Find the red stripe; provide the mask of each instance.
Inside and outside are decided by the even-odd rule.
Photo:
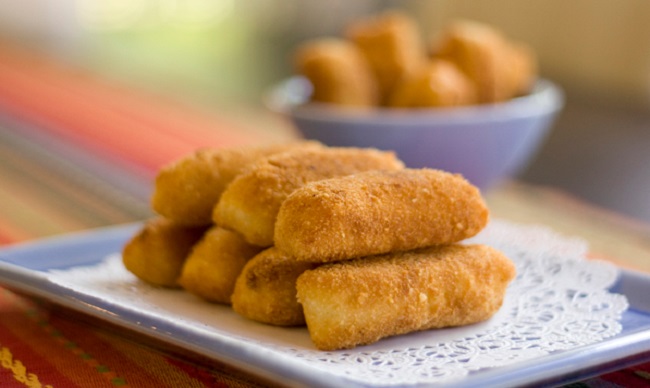
[[[236,141],[250,141],[250,137],[233,135],[233,132],[239,132],[237,126],[232,123],[228,123],[204,112],[182,105],[176,101],[170,101],[158,96],[123,88],[90,75],[56,65],[54,62],[46,61],[39,58],[30,58],[24,53],[17,54],[13,49],[13,55],[9,58],[13,70],[23,73],[38,85],[44,83],[55,87],[95,101],[102,107],[109,107],[122,113],[135,117],[140,121],[155,123],[154,127],[172,134],[177,140],[188,141],[192,144],[202,144],[208,139],[216,141],[215,145],[223,145],[222,135]],[[200,131],[186,132],[185,129],[203,129]],[[217,132],[226,130],[223,134]]]
[[[57,369],[50,361],[50,356],[57,356],[55,355],[47,355],[37,352],[41,349],[39,345],[33,346],[35,344],[42,344],[43,342],[33,338],[28,342],[24,341],[23,338],[11,334],[7,327],[3,328],[0,340],[3,347],[9,349],[13,358],[14,362],[19,362],[26,368],[24,377],[33,374],[44,387],[48,385],[75,388],[75,387],[82,388],[86,386],[75,383]],[[8,317],[15,318],[15,314],[8,314]],[[27,385],[22,385],[23,388]],[[11,378],[15,381],[17,379]]]
[[[28,85],[10,84],[11,80],[0,76],[0,88],[4,88],[4,95],[9,97],[3,101],[5,107],[13,114],[28,122],[35,122],[40,127],[49,129],[59,136],[110,159],[121,159],[136,166],[141,166],[147,171],[151,172],[178,155],[188,152],[193,147],[176,142],[169,142],[158,136],[147,132],[148,128],[142,128],[129,121],[116,116],[112,112],[98,111],[86,103],[72,100],[66,96],[53,94],[45,89],[31,90]],[[63,105],[55,105],[52,101],[56,101]]]
[[[0,62],[0,96],[4,105],[13,114],[44,127],[86,148],[92,149],[106,157],[116,157],[136,166],[141,166],[149,172],[156,171],[164,164],[202,146],[218,146],[251,143],[251,137],[236,134],[235,125],[228,125],[227,130],[218,132],[217,120],[200,117],[198,112],[183,111],[160,103],[150,105],[144,96],[137,96],[132,93],[124,96],[81,77],[72,77],[64,72],[52,72],[47,68],[21,63],[19,67],[12,63]]]
[[[26,388],[25,384],[19,382],[15,379],[11,370],[6,369],[0,367],[0,380],[3,388]]]
[[[61,331],[64,337],[71,339],[86,353],[93,358],[86,367],[104,366],[107,371],[123,378],[132,387],[171,387],[180,386],[170,382],[169,371],[164,370],[143,368],[130,360],[128,356],[115,348],[113,344],[119,341],[124,344],[125,340],[113,335],[109,335],[110,341],[104,340],[100,334],[89,326],[66,318],[57,313],[50,316],[50,322],[52,326]],[[162,357],[157,353],[150,351],[149,357]],[[191,376],[185,375],[184,378],[188,381],[192,380]],[[139,346],[133,343],[133,347]]]
[[[606,374],[594,379],[594,380],[608,382],[617,384],[618,386],[629,387],[646,387],[650,386],[650,362],[646,363],[618,371]]]
[[[3,290],[0,294],[0,345],[10,351],[14,361],[20,361],[26,369],[26,373],[33,373],[38,379],[42,385],[49,385],[74,388],[75,387],[83,388],[83,386],[75,383],[57,369],[51,361],[54,356],[55,360],[58,355],[47,351],[50,349],[51,337],[41,331],[22,309],[12,302],[13,294]]]
[[[1,230],[0,232],[0,246],[5,245],[11,244],[20,240],[11,237],[7,235],[3,235]]]
[[[0,219],[0,245],[8,244],[27,239],[33,237],[30,234],[20,229],[18,226],[10,224],[7,220]]]

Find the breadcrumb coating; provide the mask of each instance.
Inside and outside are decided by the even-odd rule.
[[[174,288],[179,287],[177,280],[181,272],[182,267],[194,244],[201,239],[206,230],[206,227],[185,227],[162,217],[158,217],[146,221],[142,227],[125,245],[122,252],[122,258],[125,268],[142,280],[153,285]]]
[[[320,148],[316,149],[295,150],[272,156],[263,160],[235,179],[224,192],[213,213],[213,219],[216,224],[235,230],[243,235],[249,243],[264,247],[273,245],[276,216],[283,201],[295,190],[310,182],[371,170],[395,170],[404,168],[404,164],[396,157],[394,152],[381,151],[374,149],[346,148]]]
[[[378,101],[378,85],[372,74],[368,63],[360,50],[353,43],[340,39],[327,38],[305,42],[297,49],[294,55],[294,65],[298,74],[302,75],[310,81],[312,88],[311,101],[337,104],[344,107],[368,107],[375,106]]]
[[[433,55],[454,62],[475,84],[479,103],[490,103],[504,101],[523,93],[531,86],[537,75],[533,51],[523,44],[510,42],[500,31],[493,26],[473,21],[460,20],[450,24],[433,44]]]
[[[359,47],[367,60],[378,83],[381,97],[380,104],[384,105],[398,83],[402,78],[418,68],[425,59],[421,37],[416,23],[408,14],[394,10],[390,10],[381,14],[357,20],[348,25],[345,32],[345,36]]]
[[[415,108],[446,107],[468,105],[476,103],[476,89],[473,82],[453,63],[442,59],[434,59],[421,67],[411,75],[406,77],[396,85],[395,89],[389,100],[389,106],[399,108]]]
[[[298,260],[317,262],[329,262],[390,252],[409,250],[434,245],[454,243],[473,236],[486,226],[488,219],[488,209],[478,189],[459,175],[431,169],[404,169],[396,171],[370,171],[349,176],[309,183],[293,192],[283,203],[277,217],[275,231],[275,245]]]
[[[298,262],[277,249],[273,247],[260,253],[248,262],[237,280],[234,292],[232,296],[232,306],[234,311],[249,319],[268,324],[279,326],[297,326],[306,324],[302,308],[296,298],[296,279],[306,270],[316,268],[317,265],[312,263]]]
[[[313,141],[304,141],[283,144],[260,146],[253,146],[223,149],[202,149],[169,164],[163,167],[156,176],[154,189],[151,201],[153,210],[159,214],[179,224],[186,225],[209,225],[212,221],[211,217],[213,208],[227,186],[234,178],[248,167],[263,157],[293,149],[320,147],[320,143]]]
[[[194,247],[184,263],[178,282],[186,291],[208,301],[225,304],[230,304],[232,294],[236,280],[247,261],[260,252],[260,248],[249,244],[237,233],[214,225]]]
[[[500,252],[488,246],[455,244],[406,252],[395,253],[324,265],[301,275],[296,282],[298,300],[302,304],[310,336],[316,347],[321,350],[344,349],[375,342],[382,338],[417,331],[476,323],[490,318],[502,305],[507,286],[515,276],[515,265]]]

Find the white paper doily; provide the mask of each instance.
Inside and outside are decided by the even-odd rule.
[[[587,244],[581,240],[562,236],[545,227],[514,224],[500,220],[492,220],[486,229],[467,242],[488,244],[504,252],[516,264],[518,275],[508,288],[506,299],[500,311],[490,321],[464,327],[420,332],[386,339],[374,344],[344,351],[324,352],[314,349],[305,328],[288,329],[262,325],[237,316],[230,308],[206,303],[182,291],[159,289],[144,284],[123,268],[119,254],[112,255],[98,265],[50,272],[49,280],[64,287],[143,314],[153,322],[168,323],[176,327],[205,337],[226,336],[251,350],[277,357],[280,362],[321,371],[363,384],[384,386],[449,382],[481,369],[503,366],[561,351],[595,343],[615,335],[621,331],[620,318],[629,305],[625,296],[607,292],[618,276],[618,269],[609,263],[586,259]]]

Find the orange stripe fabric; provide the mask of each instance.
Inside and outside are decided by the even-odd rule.
[[[64,316],[58,314],[50,316],[50,323],[68,337],[80,338],[76,341],[76,345],[82,348],[89,354],[93,355],[92,366],[103,374],[109,375],[122,376],[130,387],[145,387],[143,386],[202,388],[204,384],[187,374],[181,373],[165,361],[165,357],[141,346],[121,340],[117,340],[113,335],[105,334],[98,331],[83,329],[83,337],[79,336],[80,326]]]
[[[0,104],[12,114],[45,127],[59,135],[83,146],[92,149],[106,157],[112,157],[134,166],[138,166],[152,173],[168,162],[192,151],[198,147],[211,146],[219,147],[252,142],[256,140],[241,133],[233,123],[221,124],[219,120],[200,111],[184,109],[177,103],[166,103],[160,100],[156,101],[147,95],[137,95],[133,92],[127,93],[109,85],[34,58],[25,58],[26,54],[4,47],[4,51],[11,51],[0,63]]]
[[[216,363],[213,369],[194,364],[121,338],[117,334],[92,327],[89,322],[81,322],[67,315],[70,311],[43,307],[0,288],[0,363],[0,387],[48,387],[83,388],[87,387],[108,388],[159,388],[262,387],[255,379],[237,377],[239,373]]]
[[[2,311],[0,318],[0,346],[11,354],[12,360],[19,360],[25,370],[22,374],[26,376],[33,375],[32,380],[37,380],[43,385],[61,386],[73,388],[77,387],[83,388],[83,380],[71,380],[59,370],[66,368],[74,368],[75,366],[67,363],[68,359],[60,356],[58,346],[52,346],[52,337],[39,328],[37,324],[30,316],[34,311],[29,304],[7,291],[1,291],[0,296],[0,307]],[[3,369],[7,369],[6,360]]]
[[[3,387],[35,387],[52,388],[52,384],[43,384],[36,373],[27,368],[23,362],[19,359],[15,358],[10,348],[2,346],[0,346],[0,381]]]
[[[224,147],[260,142],[256,136],[213,114],[156,96],[124,88],[0,43],[0,245],[77,230],[139,220],[151,215],[147,191],[142,191],[143,183],[149,186],[156,172],[163,165],[200,147]],[[120,387],[124,388],[173,387],[242,387],[257,386],[256,381],[220,364],[200,365],[122,338],[119,333],[107,332],[79,319],[69,311],[38,304],[0,288],[0,378],[0,387]]]

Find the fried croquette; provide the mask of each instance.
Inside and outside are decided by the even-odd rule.
[[[537,77],[537,62],[535,53],[528,45],[518,42],[513,42],[509,45],[507,60],[504,64],[508,69],[504,75],[508,79],[509,85],[508,87],[511,91],[511,96],[514,97],[525,95],[530,92]]]
[[[209,225],[212,221],[211,217],[213,208],[227,185],[240,173],[246,168],[263,157],[293,149],[321,147],[320,143],[313,141],[304,141],[284,144],[223,149],[201,149],[162,168],[156,177],[152,200],[152,207],[155,212],[181,225]]]
[[[328,148],[296,150],[272,156],[261,161],[245,173],[237,177],[224,192],[214,211],[213,218],[216,224],[235,230],[243,235],[249,243],[265,247],[273,245],[275,220],[282,203],[293,191],[309,182],[371,170],[395,170],[404,168],[403,163],[396,157],[395,153],[370,149],[353,148]]]
[[[311,101],[337,104],[342,106],[359,107],[365,107],[376,106],[378,99],[378,87],[366,60],[358,48],[349,41],[332,38],[306,42],[297,49],[294,58],[294,65],[297,72],[305,77],[310,81],[312,88]]]
[[[397,85],[393,93],[390,97],[389,106],[400,108],[417,108],[457,106],[474,104],[476,100],[476,87],[456,65],[448,61],[439,59],[433,59],[409,76],[404,77]]]
[[[434,44],[433,55],[454,62],[475,83],[479,102],[486,103],[505,101],[520,93],[521,89],[531,84],[535,74],[534,61],[530,51],[523,49],[523,45],[513,46],[500,31],[492,26],[476,22],[463,20],[451,23]]]
[[[380,103],[384,105],[400,79],[418,68],[425,59],[424,51],[417,25],[413,19],[404,13],[393,10],[351,23],[346,29],[345,36],[360,48],[368,62],[379,85],[380,97]]]
[[[316,268],[317,264],[296,261],[273,246],[263,251],[252,259],[246,264],[237,281],[232,297],[232,307],[235,312],[251,320],[278,326],[295,326],[304,325],[305,321],[301,305],[296,300],[296,279],[306,270]]]
[[[454,243],[474,235],[484,228],[488,220],[488,209],[478,189],[459,175],[432,169],[405,169],[396,171],[371,171],[348,176],[309,183],[293,192],[283,203],[277,217],[275,231],[275,246],[301,261],[328,262],[396,251],[409,250],[433,245]]]
[[[237,233],[214,225],[194,247],[184,263],[178,282],[186,291],[208,301],[225,304],[230,304],[235,282],[246,262],[262,250],[245,242],[243,238]]]
[[[464,325],[480,322],[491,318],[502,305],[507,286],[515,275],[515,268],[512,262],[499,251],[484,245],[457,245],[424,248],[420,250],[382,255],[326,265],[304,272],[297,280],[297,297],[302,305],[311,339],[319,350],[344,349],[375,342],[382,338],[415,331]]]
[[[184,263],[194,244],[201,239],[206,230],[206,227],[184,227],[162,217],[157,217],[146,222],[136,235],[127,242],[123,249],[122,258],[125,268],[142,280],[153,285],[174,288],[179,287],[177,281]]]

